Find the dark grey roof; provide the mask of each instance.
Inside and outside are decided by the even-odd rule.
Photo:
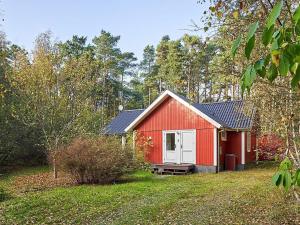
[[[205,103],[194,103],[193,106],[206,115],[220,124],[225,128],[234,129],[251,129],[254,107],[245,107],[245,103],[242,101],[225,101],[227,102]],[[125,134],[125,128],[137,118],[145,109],[139,109],[137,110],[127,110],[120,112],[118,116],[114,118],[110,124],[104,129],[104,133],[109,134]],[[182,96],[176,95],[185,101],[189,103],[191,102]]]
[[[227,101],[223,102],[205,103],[196,103],[192,104],[196,108],[200,111],[208,116],[226,128],[237,129],[250,129],[252,124],[251,125],[252,121],[254,106],[245,107],[245,102],[241,100],[236,101]],[[191,104],[190,100],[183,96],[175,93],[173,93],[183,100]]]
[[[110,124],[109,124],[105,127],[104,132],[105,134],[116,135],[124,134],[125,132],[125,128],[137,118],[144,110],[145,109],[139,109],[135,110],[125,110],[120,112],[117,117],[116,117],[112,120]]]
[[[254,107],[252,105],[248,106],[249,105],[246,106],[245,102],[240,100],[241,101],[231,101],[221,102],[209,103],[193,104],[194,107],[201,111],[214,120],[222,125],[223,127],[233,129],[250,129],[252,124],[251,125],[254,111]]]

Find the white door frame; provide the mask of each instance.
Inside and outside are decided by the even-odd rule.
[[[163,130],[162,135],[163,135],[162,139],[163,138],[162,146],[163,154],[163,163],[175,163],[179,164],[180,162],[180,151],[178,149],[180,144],[178,142],[178,134],[179,130]],[[175,133],[175,146],[176,144],[175,150],[176,158],[176,162],[174,162],[166,161],[166,134],[168,134],[169,133]]]
[[[185,129],[181,130],[163,130],[162,133],[162,151],[163,163],[172,163],[166,161],[166,142],[165,138],[167,133],[175,133],[176,149],[176,163],[179,164],[181,163],[182,159],[181,160],[182,148],[182,132],[193,132],[195,135],[195,155],[193,164],[196,164],[196,153],[197,145],[196,140],[197,142],[196,133],[196,129]],[[178,141],[178,135],[180,135]]]

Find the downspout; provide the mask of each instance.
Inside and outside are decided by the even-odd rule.
[[[217,134],[218,138],[217,146],[218,160],[218,165],[217,168],[219,173],[220,171],[220,136],[221,130],[218,131],[218,136]]]
[[[219,148],[220,150],[219,146],[220,142],[219,144],[220,141],[219,136],[220,132],[217,128],[217,165],[216,172],[219,173],[220,169],[220,153]]]

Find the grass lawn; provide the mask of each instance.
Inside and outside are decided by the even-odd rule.
[[[286,194],[280,189],[273,187],[270,181],[271,177],[275,170],[275,166],[266,165],[240,172],[224,172],[217,174],[196,174],[185,176],[159,176],[146,172],[138,172],[130,176],[127,182],[111,185],[88,185],[64,187],[57,187],[49,189],[16,194],[18,192],[13,185],[16,178],[28,174],[45,172],[48,168],[39,168],[23,170],[0,178],[0,186],[11,192],[12,197],[0,203],[0,224],[7,224],[138,224],[300,224],[300,208],[291,196]]]

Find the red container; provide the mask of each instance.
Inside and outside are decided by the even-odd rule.
[[[236,155],[234,154],[226,154],[225,159],[225,170],[229,170],[233,171],[236,170]]]

